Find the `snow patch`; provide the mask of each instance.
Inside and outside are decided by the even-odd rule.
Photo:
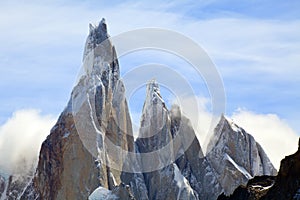
[[[68,131],[64,133],[63,138],[67,138],[70,134],[70,132]]]
[[[234,165],[234,167],[238,170],[243,174],[244,174],[244,175],[247,179],[251,179],[252,177],[245,168],[240,166],[226,153],[225,154],[225,159],[227,160]]]
[[[173,163],[174,169],[174,179],[176,182],[179,189],[179,191],[177,196],[177,200],[181,199],[180,198],[180,195],[183,190],[183,189],[187,189],[189,193],[192,193],[190,194],[194,195],[194,192],[186,178],[182,175],[176,164]]]
[[[117,196],[115,195],[109,190],[105,188],[100,186],[101,187],[99,187],[93,191],[93,192],[89,197],[88,199],[91,200],[113,200],[117,199]]]
[[[113,174],[112,173],[111,171],[110,174],[109,174],[113,181],[114,186],[118,185],[117,184],[117,183]]]
[[[263,187],[265,186],[257,185],[253,185],[250,187],[257,189],[259,189],[261,191],[270,189],[274,184],[272,184],[268,186]]]

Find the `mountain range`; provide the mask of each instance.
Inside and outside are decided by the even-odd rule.
[[[135,199],[140,200],[195,199],[248,199],[235,194],[240,194],[253,196],[256,191],[262,192],[267,187],[269,192],[263,199],[282,199],[299,198],[299,152],[283,160],[278,175],[276,170],[261,146],[253,137],[231,120],[222,115],[209,142],[205,156],[189,119],[182,114],[180,106],[174,105],[168,109],[160,92],[159,84],[154,80],[149,80],[146,87],[146,95],[142,112],[141,121],[138,137],[133,137],[132,123],[125,93],[126,89],[120,77],[120,71],[115,48],[109,39],[106,22],[102,20],[97,26],[90,25],[90,31],[86,41],[83,59],[84,72],[79,79],[72,91],[70,99],[47,138],[42,144],[37,163],[27,170],[11,174],[6,177],[0,176],[0,199],[18,199],[25,200],[44,199],[49,200],[80,199]],[[258,181],[262,189],[254,191],[248,188],[255,188]]]

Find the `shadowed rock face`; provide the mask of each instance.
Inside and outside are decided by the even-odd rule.
[[[199,142],[192,127],[190,120],[184,116],[180,114],[180,109],[177,105],[173,105],[170,112],[171,118],[171,132],[173,137],[179,137],[179,141],[174,139],[174,151],[177,155],[176,163],[178,167],[183,175],[188,181],[195,192],[200,199],[216,199],[218,195],[222,190],[221,186],[218,181],[215,171],[211,166],[211,165],[208,161],[204,156]],[[188,147],[186,149],[183,147]]]
[[[273,187],[271,187],[267,194],[262,198],[263,200],[270,199],[279,200],[284,200],[291,199],[295,197],[295,199],[299,199],[299,195],[296,197],[297,190],[298,192],[300,188],[300,137],[299,140],[298,150],[295,154],[285,157],[281,162],[280,169],[276,178],[276,181]]]
[[[217,200],[234,200],[232,199],[239,200],[258,200],[266,194],[270,188],[274,185],[276,177],[274,176],[257,176],[250,180],[249,181],[246,186],[240,186],[236,189],[235,190],[232,195],[228,196],[224,194],[220,195]]]
[[[0,199],[3,194],[5,190],[5,185],[6,187],[5,183],[5,179],[1,176],[0,177]]]
[[[231,121],[222,116],[219,123],[215,129],[214,134],[208,146],[207,157],[210,162],[217,173],[218,179],[226,195],[232,194],[235,188],[241,185],[246,185],[249,179],[255,176],[264,175],[276,175],[276,171],[269,159],[262,148],[254,139],[251,135],[245,132],[245,130],[239,127]]]
[[[294,200],[300,199],[299,191],[300,185],[300,137],[299,140],[299,145],[298,150],[295,154],[285,157],[281,162],[280,169],[277,176],[266,176],[256,177],[252,179],[248,182],[247,186],[240,186],[236,189],[232,195],[228,197],[223,194],[219,196],[218,200],[289,200],[296,199]]]

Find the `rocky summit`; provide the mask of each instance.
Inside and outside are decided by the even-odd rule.
[[[138,137],[134,140],[131,120],[125,93],[126,89],[120,77],[120,71],[115,48],[110,41],[106,23],[104,19],[97,25],[90,25],[90,31],[86,41],[83,58],[83,71],[72,91],[69,102],[41,147],[37,165],[30,169],[25,171],[22,176],[14,174],[4,177],[0,176],[0,193],[1,199],[42,200],[86,199],[157,200],[189,199],[193,200],[204,199],[215,200],[222,192],[229,196],[237,186],[242,185],[246,187],[248,180],[256,176],[276,175],[276,171],[262,148],[251,135],[231,121],[222,116],[209,143],[207,155],[203,154],[202,148],[189,119],[181,113],[181,109],[177,104],[168,109],[160,92],[159,84],[154,80],[148,81]],[[290,189],[294,192],[299,189],[299,185],[282,187],[285,181],[293,179],[298,172],[297,157],[293,156],[283,161],[280,171],[272,188],[282,188],[281,194]]]

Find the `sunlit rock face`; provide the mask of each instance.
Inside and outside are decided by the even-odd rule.
[[[73,89],[71,98],[66,108],[59,118],[56,124],[52,129],[49,135],[42,145],[37,169],[34,177],[24,193],[21,199],[87,199],[92,192],[100,185],[108,189],[113,189],[121,184],[121,171],[109,167],[111,162],[116,162],[122,170],[123,157],[110,152],[109,148],[106,149],[104,143],[108,140],[114,145],[128,151],[134,151],[131,122],[125,97],[125,91],[123,83],[119,78],[119,65],[116,59],[116,51],[108,39],[107,41],[108,36],[105,22],[103,19],[98,26],[90,25],[90,33],[87,39],[84,54],[83,66],[84,72],[79,79],[78,83]]]
[[[224,190],[225,194],[231,194],[234,190],[234,189],[240,185],[246,185],[248,180],[254,176],[263,175],[275,175],[277,174],[276,170],[262,148],[254,139],[254,138],[243,129],[238,126],[231,121],[222,116],[219,123],[215,129],[214,134],[208,146],[207,154],[207,158],[210,162],[217,173],[218,178],[221,185]]]

